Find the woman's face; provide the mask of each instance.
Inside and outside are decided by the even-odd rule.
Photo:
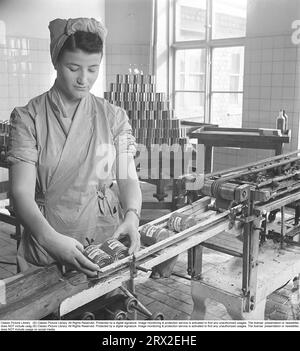
[[[102,57],[102,53],[87,53],[79,49],[73,52],[65,50],[61,55],[56,67],[57,75],[56,83],[62,92],[68,100],[76,100],[81,99],[87,95],[98,77],[100,64]]]

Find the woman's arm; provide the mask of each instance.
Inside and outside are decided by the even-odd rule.
[[[117,172],[116,172],[118,187],[119,185],[120,199],[121,203],[124,210],[126,214],[123,222],[119,227],[115,233],[113,237],[117,237],[121,234],[128,234],[131,240],[131,244],[129,249],[129,253],[135,252],[139,250],[140,246],[140,237],[139,233],[137,229],[139,225],[139,218],[134,211],[129,211],[126,213],[126,209],[135,209],[140,214],[142,202],[142,196],[138,178],[133,157],[131,154],[123,153],[117,156],[116,164]]]
[[[30,231],[37,241],[54,259],[63,264],[68,264],[89,275],[95,275],[95,271],[99,269],[99,267],[86,258],[82,253],[84,247],[77,240],[61,234],[53,229],[41,213],[35,201],[36,167],[30,163],[24,162],[18,162],[10,166],[10,181],[11,187],[10,192],[16,213],[22,224]]]

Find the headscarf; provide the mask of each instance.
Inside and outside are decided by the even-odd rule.
[[[57,60],[60,51],[68,37],[78,31],[92,32],[98,34],[101,39],[103,43],[107,34],[107,30],[103,24],[93,18],[86,18],[62,19],[58,18],[58,19],[53,20],[49,23],[50,37],[50,50],[52,62],[55,67]]]

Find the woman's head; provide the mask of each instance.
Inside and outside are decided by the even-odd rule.
[[[83,50],[81,51],[88,53],[86,54],[99,53],[103,54],[103,42],[99,35],[95,33],[82,31],[78,31],[73,34],[72,34],[67,38],[59,52],[57,58],[58,62],[62,54],[65,50],[75,52],[73,51],[79,50]]]
[[[50,48],[52,61],[57,72],[57,84],[64,94],[71,99],[78,99],[84,97],[92,87],[98,76],[100,63],[102,58],[103,48],[103,43],[107,32],[104,26],[99,22],[94,19],[80,18],[67,20],[57,19],[49,23],[51,38]]]

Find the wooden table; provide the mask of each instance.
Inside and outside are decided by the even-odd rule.
[[[256,149],[275,150],[275,155],[279,155],[283,153],[283,147],[284,143],[289,143],[291,138],[291,133],[290,129],[285,135],[280,135],[278,130],[273,130],[260,128],[256,129],[244,128],[223,128],[211,126],[205,126],[196,130],[192,130],[189,134],[190,139],[191,138],[197,139],[198,144],[204,144],[205,148],[205,173],[211,173],[213,164],[213,147],[232,147]]]

